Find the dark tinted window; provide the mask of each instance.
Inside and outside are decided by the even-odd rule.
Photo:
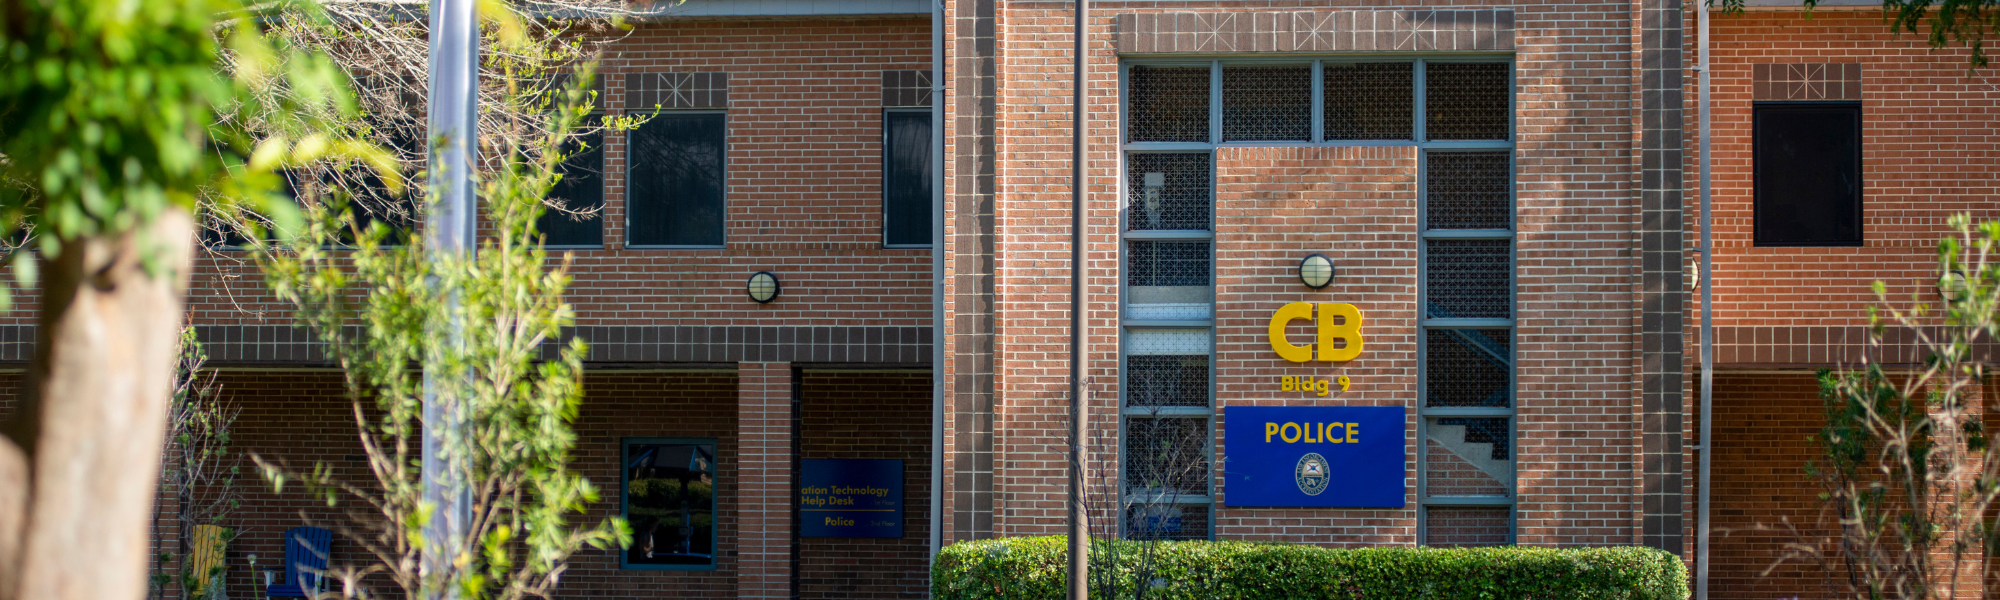
[[[625,438],[623,445],[623,468],[624,514],[633,534],[631,545],[623,551],[622,568],[629,569],[684,570],[715,568],[717,552],[716,520],[717,480],[716,441],[712,439]]]
[[[1858,246],[1862,244],[1861,107],[1853,104],[1818,104],[1814,105],[1759,105],[1754,108],[1753,144],[1755,243],[1760,246]]]
[[[245,209],[241,209],[234,215],[225,215],[206,212],[203,224],[198,232],[201,242],[207,247],[219,249],[240,249],[250,247],[250,242],[246,230],[239,226],[237,219],[242,218],[258,219],[252,212]],[[281,169],[273,173],[281,179],[282,185],[279,193],[296,202],[298,197],[298,181],[303,175],[288,169]],[[264,234],[265,241],[275,241],[275,232],[270,230],[270,223],[260,222],[260,226],[265,229]]]
[[[717,246],[724,245],[724,196],[726,145],[725,115],[661,112],[629,134],[628,201],[627,239],[630,245]]]
[[[931,117],[929,112],[898,111],[885,113],[883,170],[884,244],[927,246],[932,243],[931,234],[933,179]]]
[[[536,228],[543,234],[545,246],[602,246],[602,208],[604,201],[602,134],[594,132],[575,139],[564,162],[559,168],[562,177],[550,190],[549,196],[567,209],[579,211],[595,211],[585,217],[549,208],[540,217]]]

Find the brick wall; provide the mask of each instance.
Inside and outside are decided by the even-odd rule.
[[[638,250],[625,247],[624,139],[606,137],[605,248],[576,250],[569,296],[581,325],[825,325],[836,319],[843,325],[928,325],[930,318],[931,253],[926,249],[883,249],[881,243],[882,70],[929,70],[931,34],[928,19],[885,18],[853,20],[690,21],[640,24],[631,35],[611,45],[599,74],[605,90],[597,102],[609,114],[638,114],[652,107],[626,107],[625,74],[653,72],[726,72],[729,78],[726,250]],[[196,324],[289,323],[290,310],[264,291],[263,278],[239,251],[200,256],[189,296],[190,316]],[[755,271],[777,272],[784,292],[774,303],[758,304],[744,296],[744,280]],[[17,324],[31,324],[34,297],[29,293],[7,317]]]
[[[1814,496],[1817,492],[1804,473],[1804,463],[1818,454],[1818,446],[1806,438],[1825,424],[1816,381],[1811,373],[1787,374],[1717,374],[1715,386],[1713,431],[1717,441],[1712,466],[1711,598],[1745,598],[1831,597],[1821,583],[1824,574],[1813,566],[1790,562],[1762,575],[1780,556],[1781,545],[1794,541],[1789,533],[1754,531],[1757,525],[1780,526],[1788,522],[1814,534],[1823,532]]]
[[[1543,545],[1621,544],[1637,542],[1637,307],[1636,90],[1636,33],[1631,3],[1516,4],[1517,165],[1520,418],[1520,542]],[[1067,367],[1071,7],[1021,3],[1003,11],[999,20],[1001,147],[998,228],[1000,348],[1001,460],[996,463],[1002,534],[1057,534],[1062,528]],[[1118,103],[1111,25],[1116,13],[1324,10],[1356,4],[1212,2],[1170,5],[1114,2],[1094,4],[1091,86],[1091,204],[1087,210],[1089,370],[1095,401],[1093,453],[1112,454],[1117,355]],[[1414,331],[1413,290],[1386,290],[1415,283],[1413,262],[1403,271],[1365,278],[1344,273],[1337,286],[1381,286],[1382,299],[1361,304],[1370,319],[1371,368],[1411,373],[1401,380],[1371,373],[1362,380],[1386,402],[1409,402],[1414,385],[1414,345],[1392,342]],[[1218,337],[1224,345],[1256,334],[1264,322],[1241,312],[1231,321],[1230,286],[1265,280],[1284,293],[1281,254],[1294,263],[1315,234],[1313,220],[1271,221],[1273,239],[1293,235],[1251,274],[1227,262],[1232,232],[1246,229],[1230,212],[1248,206],[1241,195],[1218,199]],[[1273,525],[1224,522],[1218,534],[1334,544],[1413,539],[1413,510],[1397,516],[1347,511],[1269,511]],[[1254,368],[1224,356],[1218,364],[1220,384],[1260,367],[1269,350],[1238,342],[1261,363]],[[1320,197],[1308,203],[1323,207],[1317,219],[1352,218],[1345,198]],[[1351,248],[1313,247],[1331,253],[1344,269],[1375,266]],[[1222,391],[1222,402],[1277,399],[1276,389]],[[1366,536],[1327,538],[1325,525],[1370,523]],[[1244,175],[1219,161],[1219,182]],[[1222,161],[1266,150],[1225,150]],[[1400,235],[1414,248],[1412,224]],[[1447,1],[1434,7],[1485,6]],[[1116,464],[1109,458],[1093,458],[1091,464]]]
[[[1932,52],[1919,34],[1893,35],[1876,12],[1815,11],[1809,21],[1801,12],[1762,12],[1712,17],[1713,189],[1716,323],[1720,327],[1764,325],[1865,325],[1865,308],[1876,300],[1868,285],[1877,279],[1887,282],[1889,297],[1900,301],[1915,293],[1934,299],[1936,241],[1947,233],[1946,217],[1967,211],[1982,219],[2000,218],[2000,134],[1992,115],[2000,109],[2000,81],[1989,68],[1970,74],[1964,48]],[[1862,72],[1864,246],[1825,248],[1752,247],[1751,127],[1754,64],[1801,63],[1860,63]],[[1690,109],[1688,144],[1696,144],[1695,120]],[[1694,170],[1690,161],[1688,189],[1695,189]],[[1699,196],[1688,194],[1691,216]],[[1691,55],[1695,36],[1685,36]]]
[[[1416,393],[1417,157],[1414,147],[1389,148],[1224,148],[1216,159],[1216,385],[1218,405],[1406,406],[1410,441],[1416,439]],[[1223,509],[1218,512],[1216,538],[1301,542],[1348,546],[1416,543],[1415,480],[1406,483],[1408,510]],[[1353,361],[1290,363],[1274,354],[1265,335],[1271,312],[1288,302],[1339,302],[1356,304],[1364,312],[1365,353]],[[1299,285],[1295,269],[1300,257],[1313,252],[1327,253],[1339,268],[1334,284],[1318,291]],[[1343,375],[1350,377],[1353,387],[1322,398],[1306,393],[1277,391],[1281,375],[1331,379]],[[1301,320],[1291,323],[1287,336],[1297,344],[1313,339],[1312,322]],[[1406,447],[1408,474],[1416,475],[1416,448]],[[1217,418],[1218,446],[1226,457],[1230,441],[1220,437],[1223,418]],[[1227,506],[1226,491],[1218,497]]]
[[[899,459],[904,461],[904,535],[900,538],[801,538],[798,590],[799,598],[928,598],[931,405],[931,376],[927,373],[871,373],[806,371],[802,383],[802,427],[799,446],[803,459]]]
[[[718,438],[717,569],[712,571],[618,571],[618,556],[612,551],[586,550],[574,556],[563,584],[565,592],[599,598],[656,598],[664,589],[684,598],[736,598],[737,472],[735,373],[685,372],[680,373],[592,374],[585,378],[586,399],[575,428],[580,438],[571,465],[596,485],[604,499],[575,521],[593,523],[619,514],[621,437],[709,437]],[[243,409],[234,435],[238,449],[303,469],[323,460],[345,481],[369,481],[338,372],[228,371],[222,378],[223,393]],[[246,566],[248,554],[258,554],[260,566],[278,566],[283,558],[282,531],[302,525],[300,514],[336,520],[349,504],[333,510],[304,496],[295,485],[274,494],[250,471],[245,473],[243,507],[227,521],[240,535],[230,551],[231,595],[253,597],[259,590]],[[333,564],[367,564],[358,546],[335,535]]]

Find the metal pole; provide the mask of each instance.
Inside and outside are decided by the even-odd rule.
[[[932,395],[931,482],[929,550],[933,559],[943,546],[943,514],[945,403],[944,370],[945,338],[944,295],[945,291],[944,150],[945,71],[944,66],[944,0],[934,0],[932,14],[932,72],[931,119],[932,195],[931,252],[933,279],[932,292]]]
[[[1084,451],[1087,431],[1087,407],[1083,397],[1087,335],[1083,310],[1086,236],[1084,232],[1087,177],[1086,107],[1087,97],[1087,54],[1086,33],[1089,16],[1089,0],[1076,0],[1074,37],[1073,144],[1071,187],[1072,238],[1071,242],[1070,347],[1069,393],[1071,418],[1069,470],[1069,503],[1068,526],[1069,558],[1069,599],[1084,600],[1088,597],[1088,536],[1086,524]]]
[[[430,203],[426,210],[425,247],[433,265],[469,256],[474,250],[475,226],[472,183],[473,143],[477,119],[479,33],[474,0],[432,0],[430,7],[429,103],[428,122]],[[470,500],[464,471],[453,464],[463,460],[453,453],[463,425],[458,399],[445,390],[439,378],[447,375],[441,365],[424,365],[424,388],[422,462],[423,499],[436,509],[422,530],[426,543],[420,566],[433,591],[430,599],[457,597],[448,581],[454,559],[466,549],[466,530],[470,520]],[[446,344],[463,344],[463,322],[454,314]],[[459,293],[446,289],[447,311],[457,312]]]
[[[1710,512],[1710,470],[1715,441],[1712,437],[1712,397],[1713,375],[1712,328],[1712,259],[1710,202],[1711,194],[1710,89],[1708,31],[1710,11],[1706,5],[1698,7],[1698,33],[1699,157],[1698,161],[1701,226],[1699,248],[1701,259],[1699,277],[1701,315],[1700,330],[1700,415],[1698,493],[1698,516],[1696,574],[1696,600],[1708,600]]]

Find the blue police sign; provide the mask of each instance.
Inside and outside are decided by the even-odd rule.
[[[903,537],[903,460],[852,460],[812,459],[801,461],[800,520],[802,537]]]
[[[1405,506],[1406,462],[1405,407],[1265,407],[1235,406],[1224,408],[1225,428],[1224,458],[1226,505],[1233,507],[1318,507],[1401,508]]]

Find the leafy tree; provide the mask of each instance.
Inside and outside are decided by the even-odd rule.
[[[1982,392],[2000,328],[2000,221],[1972,225],[1969,215],[1960,214],[1949,221],[1959,234],[1942,240],[1938,248],[1940,304],[1934,306],[1921,292],[1905,303],[1891,304],[1883,282],[1873,285],[1882,306],[1870,308],[1870,349],[1858,367],[1822,371],[1819,377],[1827,425],[1814,435],[1822,456],[1807,465],[1807,474],[1819,489],[1821,533],[1783,526],[1796,536],[1783,558],[1813,563],[1834,576],[1830,583],[1841,597],[1875,600],[1979,597],[1986,584],[1982,558],[2000,539],[1996,534],[1996,500],[2000,500],[2000,448],[1992,444],[1982,422]],[[1923,361],[1911,368],[1881,354],[1896,350],[1890,329],[1899,329]]]
[[[1969,67],[1973,69],[1986,66],[1989,62],[1982,44],[2000,30],[2000,0],[1882,0],[1885,17],[1892,31],[1925,35],[1932,49],[1944,49],[1956,44],[1963,44],[1969,48]],[[1728,14],[1741,14],[1746,0],[1707,0],[1704,5],[1710,7],[1721,6]],[[1802,0],[1809,16],[1820,0]]]
[[[380,152],[327,136],[312,126],[311,116],[352,112],[329,62],[264,36],[255,24],[260,15],[236,0],[166,2],[7,0],[0,2],[0,173],[0,226],[29,239],[2,259],[20,284],[39,285],[38,337],[25,391],[0,440],[0,599],[137,598],[147,593],[148,532],[157,474],[138,465],[159,465],[194,224],[191,214],[200,196],[254,208],[286,222],[287,205],[275,196],[274,169],[331,155],[380,160]],[[288,134],[253,139],[214,128],[217,113],[240,110],[286,116]],[[258,89],[297,89],[279,105],[263,105]],[[224,73],[223,57],[232,57],[237,68]]]
[[[376,208],[367,179],[320,171],[298,190],[310,219],[300,236],[276,242],[246,235],[273,291],[296,308],[295,318],[327,344],[329,356],[345,373],[344,384],[370,472],[367,481],[343,481],[324,463],[304,467],[256,456],[261,475],[279,491],[293,483],[342,512],[337,518],[306,517],[309,522],[335,531],[369,557],[362,564],[330,565],[331,594],[346,598],[433,597],[448,591],[469,599],[549,597],[578,550],[625,546],[631,535],[622,519],[573,524],[600,495],[595,485],[566,468],[578,438],[572,428],[581,400],[582,341],[561,342],[560,333],[575,317],[562,296],[569,279],[566,260],[557,264],[543,249],[535,225],[563,161],[581,132],[589,129],[591,62],[561,29],[529,30],[539,24],[509,5],[483,4],[485,45],[500,49],[483,58],[479,159],[475,182],[487,228],[474,253],[433,256],[420,236],[399,236],[383,219],[363,216]],[[440,510],[424,498],[421,453],[425,395],[455,399],[451,419],[464,425],[443,438],[445,462],[468,487],[472,516],[461,544],[426,538],[425,527]],[[354,31],[352,23],[298,21],[280,35],[327,36],[321,43],[355,51],[356,65],[370,64],[363,49],[405,47],[422,29],[400,29],[377,44],[381,31]],[[392,115],[371,114],[345,123],[357,135],[381,135],[381,131],[407,125]],[[441,571],[423,569],[425,549],[460,548]],[[262,126],[262,116],[242,115],[240,124]],[[406,78],[388,77],[383,85],[396,90]],[[257,230],[257,218],[250,216],[237,225]],[[408,209],[421,209],[424,195],[408,202]],[[431,372],[430,388],[416,364]]]

